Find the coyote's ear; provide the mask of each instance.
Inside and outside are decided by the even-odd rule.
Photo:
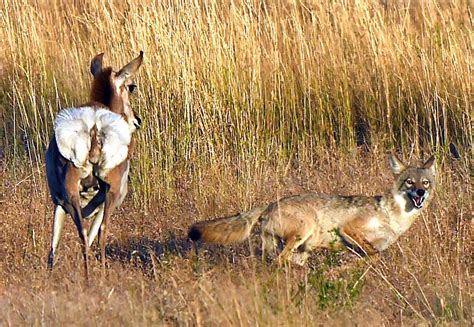
[[[388,156],[388,157],[392,172],[395,175],[400,175],[402,171],[406,169],[405,163],[404,165],[401,160],[397,158],[395,154],[390,153]]]
[[[426,169],[430,169],[434,175],[435,171],[436,173],[436,163],[435,156],[433,155],[423,164],[422,168]]]

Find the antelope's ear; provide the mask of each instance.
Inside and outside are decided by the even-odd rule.
[[[136,72],[141,65],[143,60],[143,51],[140,51],[140,53],[138,57],[134,59],[123,67],[117,74],[116,77],[117,84],[120,86],[127,80],[131,78]]]
[[[425,169],[430,169],[434,175],[435,171],[436,173],[436,163],[435,156],[433,155],[423,164],[422,168]]]
[[[92,59],[90,67],[91,74],[95,77],[96,75],[102,71],[102,66],[104,53],[101,53],[97,55]]]
[[[392,172],[395,175],[400,175],[402,171],[406,169],[406,166],[395,154],[391,153],[388,156],[389,161]]]

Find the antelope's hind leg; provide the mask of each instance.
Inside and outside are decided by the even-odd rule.
[[[104,211],[103,218],[100,225],[99,234],[99,242],[101,257],[102,268],[105,269],[105,255],[107,233],[107,229],[108,221],[112,213],[115,208],[115,202],[117,198],[117,194],[114,192],[109,190],[107,193],[106,198],[104,205]]]
[[[48,268],[52,270],[54,263],[54,258],[56,251],[60,238],[66,215],[66,212],[60,204],[55,206],[54,216],[53,227],[50,251],[48,257]]]
[[[70,163],[65,178],[65,183],[66,197],[68,201],[65,207],[72,217],[77,229],[80,238],[82,242],[82,248],[86,278],[87,280],[89,277],[89,269],[88,250],[89,248],[87,238],[87,231],[84,227],[82,223],[82,210],[80,204],[80,197],[78,187],[80,179],[80,171]]]
[[[106,192],[104,206],[104,212],[98,235],[99,237],[99,242],[101,257],[102,268],[105,269],[106,256],[106,248],[107,228],[110,217],[114,210],[121,202],[124,198],[127,192],[127,187],[129,167],[129,161],[127,160],[111,170],[108,174],[105,181],[100,181],[101,186]]]
[[[88,250],[89,248],[87,238],[87,232],[86,228],[82,225],[82,217],[81,210],[78,198],[74,197],[73,196],[72,203],[67,206],[68,211],[71,215],[75,224],[80,238],[82,243],[82,248],[86,278],[87,280],[89,276],[89,269]]]

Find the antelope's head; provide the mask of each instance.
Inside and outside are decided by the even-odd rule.
[[[113,112],[122,115],[129,125],[132,132],[139,128],[141,124],[141,120],[134,112],[130,105],[129,98],[129,94],[136,92],[137,86],[131,82],[131,80],[141,65],[143,60],[143,50],[138,56],[116,72],[110,67],[103,68],[103,59],[104,53],[99,54],[92,59],[90,69],[94,78],[91,91],[91,100],[101,103],[108,107]]]

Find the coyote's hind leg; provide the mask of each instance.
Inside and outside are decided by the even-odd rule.
[[[311,234],[307,235],[306,234],[304,238],[300,235],[294,235],[290,237],[286,240],[286,242],[285,246],[283,250],[280,254],[279,256],[279,260],[283,262],[286,262],[297,248],[302,245]]]
[[[261,237],[262,241],[262,261],[264,261],[265,260],[267,255],[275,253],[277,248],[278,241],[278,237],[271,233],[267,231],[262,231]]]
[[[279,258],[280,261],[285,262],[290,258],[299,247],[305,244],[310,238],[313,234],[314,230],[314,228],[308,228],[305,232],[307,233],[303,234],[294,234],[286,239],[285,242],[286,243],[284,248],[282,252],[280,253]]]
[[[306,251],[300,251],[293,253],[291,257],[290,256],[290,261],[300,266],[304,266],[309,256],[309,253]]]

